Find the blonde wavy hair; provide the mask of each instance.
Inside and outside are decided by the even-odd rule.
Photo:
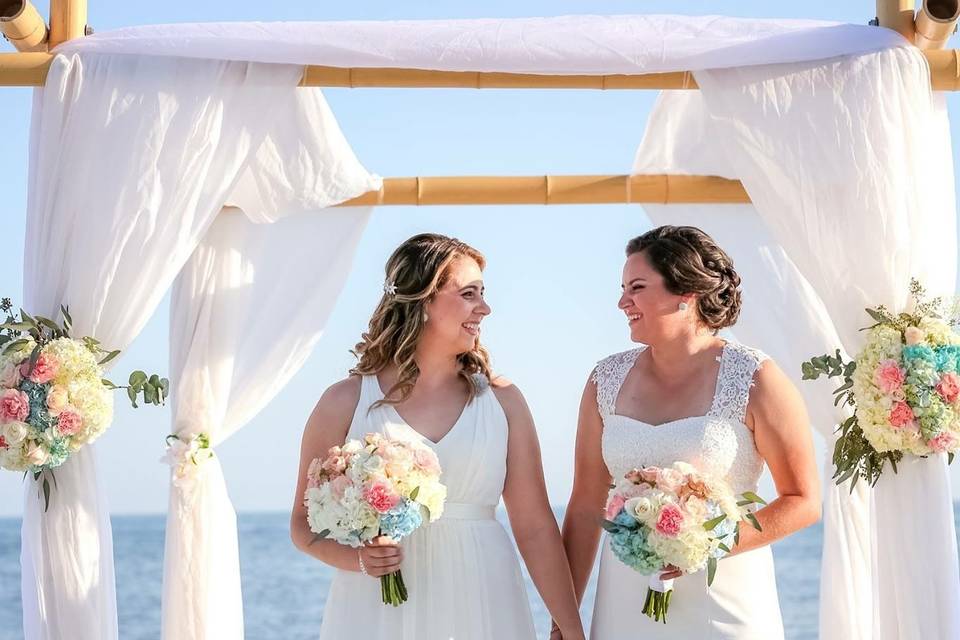
[[[411,237],[397,248],[386,263],[384,293],[369,322],[368,328],[352,351],[359,361],[350,371],[350,375],[376,375],[391,364],[397,366],[399,373],[397,381],[386,393],[384,399],[374,404],[399,404],[409,397],[419,377],[419,369],[414,359],[417,346],[425,326],[425,306],[446,283],[452,263],[460,258],[470,257],[484,270],[486,262],[484,256],[476,249],[457,239],[437,234],[425,233]],[[460,366],[459,374],[467,382],[470,402],[481,389],[473,376],[479,373],[491,380],[492,374],[488,353],[477,338],[471,351],[457,355]]]

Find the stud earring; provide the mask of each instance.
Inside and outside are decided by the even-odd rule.
[[[679,311],[684,311],[688,310],[689,306],[688,303],[684,302],[680,302],[678,306]]]
[[[423,314],[423,322],[426,323],[429,319],[429,317],[427,313],[425,311]]]

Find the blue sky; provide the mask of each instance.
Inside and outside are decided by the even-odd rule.
[[[577,405],[585,378],[597,359],[630,346],[627,329],[616,306],[623,244],[650,226],[639,207],[610,206],[386,208],[376,211],[359,249],[352,274],[320,344],[305,367],[262,413],[218,449],[235,506],[242,511],[288,509],[292,502],[301,426],[324,388],[343,376],[353,361],[349,353],[379,296],[383,263],[393,248],[412,234],[429,230],[457,236],[485,252],[489,262],[485,277],[492,314],[485,324],[484,340],[493,355],[495,369],[513,380],[525,393],[538,424],[552,502],[564,503],[570,486]],[[325,93],[346,135],[367,168],[383,176],[628,173],[655,96],[654,92],[494,90],[329,90]],[[140,24],[234,20],[312,20],[507,17],[577,14],[673,13],[826,19],[863,24],[874,15],[873,1],[792,3],[648,0],[644,3],[606,0],[391,2],[372,0],[357,3],[303,2],[268,3],[238,0],[170,4],[90,0],[90,24],[99,31]],[[99,462],[113,513],[161,512],[167,508],[167,467],[159,463],[170,417],[168,408],[131,410],[118,395],[115,425],[97,444]],[[7,249],[0,253],[0,294],[20,298],[30,91],[0,87],[0,114],[6,145],[0,157],[0,213]],[[117,378],[133,368],[167,372],[169,306],[166,299],[141,335],[116,364]],[[18,515],[22,509],[21,475],[0,472],[0,515]],[[954,115],[960,99],[953,93],[947,100]],[[960,488],[960,468],[952,470],[955,490]],[[36,2],[42,14],[47,15],[46,2]],[[766,480],[763,493],[773,494]]]

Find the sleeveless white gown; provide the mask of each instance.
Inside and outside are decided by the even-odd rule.
[[[508,427],[506,415],[484,376],[478,377],[483,389],[465,409],[452,429],[436,444],[409,427],[391,405],[371,406],[384,397],[375,376],[363,376],[359,401],[348,434],[348,439],[361,439],[366,433],[379,432],[390,438],[414,439],[431,447],[438,456],[448,494],[443,516],[437,522],[426,524],[400,543],[405,553],[401,568],[410,599],[397,608],[382,603],[379,579],[350,571],[336,571],[329,591],[320,634],[321,640],[361,639],[366,640],[528,640],[536,636],[517,555],[505,528],[493,517],[501,497],[506,471]]]
[[[681,460],[726,478],[735,492],[756,491],[763,464],[750,429],[743,423],[754,374],[767,356],[756,350],[728,341],[723,350],[713,403],[708,415],[688,417],[655,426],[614,413],[617,396],[624,381],[644,347],[611,356],[600,362],[594,373],[599,411],[603,421],[602,450],[605,463],[615,480],[633,468],[643,466],[666,466]],[[591,640],[722,639],[751,640],[775,640],[784,638],[771,551],[769,545],[720,561],[714,583],[708,589],[704,572],[676,578],[666,625],[648,618],[640,612],[649,580],[620,562],[613,554],[605,535],[602,546],[599,577],[590,635]]]

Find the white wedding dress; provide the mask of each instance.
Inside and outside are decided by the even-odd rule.
[[[645,466],[667,466],[682,460],[726,478],[735,492],[755,491],[764,465],[744,417],[755,372],[767,356],[754,349],[728,342],[723,349],[712,407],[707,415],[687,417],[655,426],[615,413],[615,405],[621,386],[644,347],[608,357],[599,363],[594,373],[599,411],[603,421],[602,450],[604,461],[615,480],[633,468]],[[620,562],[613,554],[604,535],[590,640],[723,639],[750,640],[775,640],[784,638],[771,551],[769,545],[720,561],[713,585],[707,588],[705,572],[676,578],[666,624],[654,621],[641,613],[649,580]]]
[[[370,406],[384,397],[375,376],[363,376],[360,397],[347,438],[356,440],[374,431],[391,438],[415,439],[433,448],[438,456],[448,493],[443,515],[435,523],[426,524],[400,543],[405,553],[401,568],[408,591],[408,601],[398,607],[382,604],[379,579],[350,571],[337,571],[331,585],[324,612],[320,640],[343,640],[349,638],[370,640],[534,640],[535,631],[517,555],[505,528],[493,517],[503,489],[506,470],[508,427],[505,413],[485,377],[477,377],[483,389],[465,409],[451,430],[436,444],[408,425],[391,405]]]

